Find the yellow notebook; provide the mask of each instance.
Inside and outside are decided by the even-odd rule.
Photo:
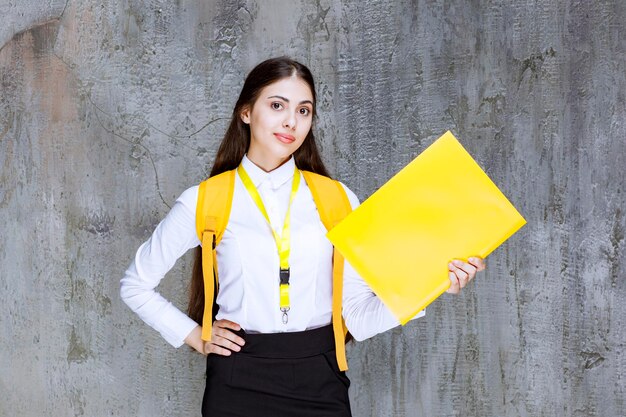
[[[466,260],[472,256],[485,257],[526,223],[524,219],[450,132],[447,132],[372,195],[327,234],[331,241],[400,321],[403,325],[450,287],[447,263],[455,258]]]

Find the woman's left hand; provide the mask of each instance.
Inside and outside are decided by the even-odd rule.
[[[470,257],[467,263],[457,259],[454,260],[448,264],[449,276],[451,283],[450,287],[446,292],[453,294],[459,294],[461,289],[465,287],[475,276],[478,271],[483,271],[486,266],[484,260],[478,257]]]

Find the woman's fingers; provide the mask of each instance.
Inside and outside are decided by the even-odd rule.
[[[243,346],[245,343],[244,339],[237,335],[233,333],[229,330],[218,328],[214,330],[211,341],[214,343],[217,343],[223,346],[228,345],[224,342],[222,340],[229,342],[234,345]]]
[[[237,323],[227,320],[218,320],[213,323],[213,329],[211,341],[205,343],[205,354],[217,354],[227,356],[231,355],[232,351],[238,352],[245,343],[245,340],[230,330],[238,331],[241,327]]]
[[[240,346],[242,346],[245,344],[245,340],[241,337],[227,329],[219,326],[214,326],[213,336],[212,339],[216,337],[220,337],[235,343]]]
[[[216,354],[225,356],[229,356],[233,353],[230,350],[226,349],[215,344],[211,342],[205,342],[205,354]]]
[[[448,293],[457,294],[473,279],[478,271],[484,270],[486,266],[484,260],[478,257],[470,257],[467,263],[457,259],[454,260],[448,264],[449,272],[449,277],[451,281],[451,286],[447,291]]]
[[[468,272],[461,268],[462,261],[454,260],[448,264],[449,270],[450,272],[454,273],[458,280],[460,288],[464,288],[470,280],[470,276]]]
[[[237,331],[241,329],[241,326],[238,324],[228,320],[223,319],[219,320],[214,321],[214,327],[228,328]]]
[[[450,271],[449,274],[449,278],[451,282],[451,284],[449,288],[446,292],[453,294],[459,294],[460,290],[460,287],[458,279],[454,273]]]
[[[215,336],[213,337],[212,338],[212,344],[216,345],[216,346],[225,348],[231,351],[239,352],[241,350],[241,346],[230,340],[226,338],[219,336]]]
[[[479,257],[469,257],[468,262],[478,269],[477,270],[477,271],[481,271],[485,270],[486,266],[485,260]]]
[[[474,265],[457,260],[456,260],[452,262],[456,267],[463,271],[467,276],[467,282],[471,281],[475,276],[477,271],[477,269]]]

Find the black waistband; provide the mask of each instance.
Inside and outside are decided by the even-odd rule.
[[[239,331],[235,332],[246,341],[240,352],[246,355],[270,358],[301,358],[313,356],[333,350],[335,348],[334,341],[334,336],[332,324],[320,328],[297,332],[271,333],[246,333],[243,329]]]

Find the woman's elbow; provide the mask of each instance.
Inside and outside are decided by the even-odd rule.
[[[140,306],[146,300],[142,300],[148,296],[149,290],[127,279],[125,276],[120,282],[119,295],[122,301],[129,307],[134,310]]]
[[[124,281],[124,279],[122,279],[120,283],[119,291],[119,295],[121,299],[125,304],[130,306],[129,301],[132,297],[134,292],[132,290],[129,284]]]

